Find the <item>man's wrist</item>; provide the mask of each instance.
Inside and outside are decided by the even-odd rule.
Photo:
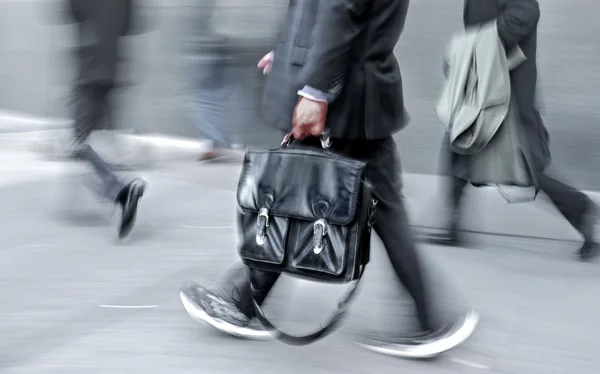
[[[327,94],[317,89],[313,88],[309,86],[304,86],[302,89],[297,92],[298,95],[308,99],[314,101],[322,102],[327,104],[331,101]]]

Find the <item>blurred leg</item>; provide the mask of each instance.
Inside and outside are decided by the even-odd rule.
[[[111,167],[105,162],[98,155],[87,142],[92,131],[98,129],[99,123],[106,113],[108,106],[108,97],[112,88],[107,85],[76,86],[74,98],[75,121],[74,138],[72,152],[72,156],[86,160],[91,164],[103,183],[98,189],[98,193],[109,200],[114,202],[118,194],[125,186],[124,182],[117,178]]]
[[[428,294],[422,267],[411,231],[402,193],[402,179],[400,169],[400,161],[395,141],[391,137],[377,141],[366,142],[358,147],[362,150],[368,149],[369,153],[364,159],[367,163],[369,181],[374,187],[375,197],[379,200],[376,212],[374,229],[383,242],[397,277],[414,300],[416,312],[422,331],[415,335],[394,336],[387,331],[366,336],[358,342],[364,347],[377,352],[400,357],[417,358],[430,358],[441,354],[461,344],[471,336],[478,323],[478,314],[471,310],[451,323],[440,326],[434,321],[431,301]],[[352,152],[353,156],[361,151]]]
[[[230,133],[227,121],[230,101],[233,91],[233,87],[229,79],[231,73],[225,63],[215,57],[210,57],[210,60],[194,64],[191,74],[191,85],[188,89],[186,101],[188,116],[203,138],[212,142],[215,149],[226,149],[231,147]]]
[[[384,140],[366,143],[363,147],[372,150],[366,159],[368,170],[368,178],[374,187],[375,198],[379,201],[377,206],[374,229],[383,242],[396,275],[411,296],[415,303],[417,317],[423,330],[428,331],[433,329],[430,303],[427,296],[421,269],[422,265],[418,256],[412,234],[402,192],[402,181],[400,160],[394,140],[390,137]]]

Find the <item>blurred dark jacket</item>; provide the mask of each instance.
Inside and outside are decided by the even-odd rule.
[[[465,0],[464,7],[464,26],[472,26],[482,24],[495,19],[497,20],[498,34],[507,51],[511,50],[518,45],[528,59],[511,72],[511,81],[513,98],[516,102],[520,121],[527,138],[534,168],[538,170],[544,170],[550,161],[549,136],[541,117],[535,105],[536,97],[537,71],[536,55],[537,51],[537,28],[540,15],[538,0]]]
[[[298,98],[297,91],[306,85],[336,98],[328,105],[327,125],[333,138],[358,139],[377,139],[387,137],[403,128],[408,120],[404,108],[401,72],[393,51],[403,30],[410,0],[291,0],[280,41],[276,49],[272,69],[268,76],[263,101],[263,112],[269,124],[284,131],[290,131],[293,111]]]
[[[74,52],[76,59],[77,74],[76,79],[76,84],[105,84],[112,85],[116,83],[119,63],[122,57],[121,37],[135,35],[145,32],[140,18],[135,14],[138,10],[134,0],[65,0],[64,16],[66,21],[75,24],[77,41]]]

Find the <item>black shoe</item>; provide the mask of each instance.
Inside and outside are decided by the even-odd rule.
[[[600,254],[600,245],[598,242],[594,241],[586,241],[581,247],[578,252],[579,258],[583,261],[590,261],[595,258]]]
[[[459,224],[460,218],[459,214],[455,212],[451,216],[444,229],[440,232],[435,232],[431,233],[425,237],[424,241],[427,243],[437,245],[455,247],[462,247],[467,245],[466,241],[464,239],[463,234],[459,229]]]
[[[446,326],[438,331],[425,332],[411,336],[391,336],[388,334],[374,334],[362,337],[357,343],[366,349],[376,352],[397,357],[416,359],[428,359],[436,357],[452,349],[465,342],[473,333],[478,325],[479,317],[476,312],[471,311],[451,325]]]
[[[189,281],[183,286],[180,292],[180,298],[184,308],[191,318],[197,322],[206,323],[221,332],[239,338],[257,340],[267,340],[272,338],[272,335],[266,330],[255,320],[250,318],[240,311],[236,305],[226,297],[225,292],[217,286],[206,288],[194,282]]]
[[[425,242],[430,244],[446,246],[459,247],[466,246],[466,242],[463,237],[463,233],[458,229],[457,218],[453,218],[447,226],[440,232],[435,232],[431,233],[426,237]]]
[[[122,215],[118,234],[121,239],[125,238],[131,231],[135,222],[137,214],[138,204],[139,201],[144,194],[146,186],[146,182],[140,179],[135,179],[122,189],[118,196],[116,201],[121,205]]]
[[[454,247],[459,247],[466,246],[466,243],[459,234],[457,230],[446,230],[440,233],[434,233],[430,235],[430,236],[426,238],[426,242],[430,244],[445,246]]]
[[[598,256],[600,252],[600,244],[598,241],[596,230],[599,221],[598,208],[594,203],[591,208],[589,208],[587,213],[584,215],[582,227],[580,231],[584,238],[584,243],[580,248],[578,254],[579,258],[583,261],[589,261]]]

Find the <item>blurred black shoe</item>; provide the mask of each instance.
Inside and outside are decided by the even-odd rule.
[[[579,258],[583,261],[590,261],[595,258],[597,257],[600,252],[600,244],[596,242],[584,242],[584,243],[580,248],[578,254],[579,254]]]
[[[600,244],[598,241],[596,230],[599,220],[598,211],[598,207],[592,203],[592,205],[584,216],[581,232],[584,238],[584,242],[578,252],[579,258],[583,261],[589,261],[600,255]]]
[[[117,197],[116,201],[121,207],[121,220],[118,232],[119,238],[123,239],[130,233],[134,225],[137,216],[138,204],[144,194],[146,187],[146,182],[141,179],[136,178],[123,188]]]
[[[225,291],[218,286],[204,287],[194,282],[190,281],[185,284],[180,291],[180,298],[184,308],[191,318],[197,322],[206,323],[223,333],[240,338],[256,340],[267,340],[272,338],[271,334],[262,327],[258,322],[242,313],[235,303],[228,298]]]
[[[441,232],[435,233],[430,233],[424,237],[424,241],[430,244],[446,246],[455,247],[462,247],[467,245],[466,241],[464,240],[463,233],[459,230],[458,225],[458,218],[455,214],[450,220],[449,224]]]
[[[415,334],[411,336],[395,336],[385,332],[370,334],[359,338],[357,344],[369,350],[379,353],[403,358],[418,359],[428,359],[436,357],[455,348],[466,341],[473,333],[478,325],[479,317],[477,313],[470,310],[467,314],[456,320],[453,324],[445,326],[440,330]]]
[[[425,240],[426,243],[437,245],[452,247],[461,247],[466,246],[466,242],[464,241],[462,237],[457,230],[444,230],[443,232],[430,234]]]

